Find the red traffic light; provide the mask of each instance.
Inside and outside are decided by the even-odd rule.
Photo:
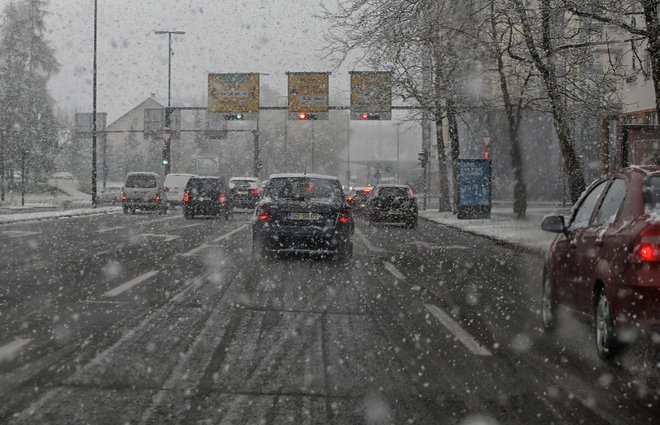
[[[298,114],[298,118],[301,120],[307,120],[309,117],[310,116],[306,113],[302,112]]]
[[[363,113],[361,116],[362,119],[365,120],[369,119],[369,114],[367,113]]]
[[[489,152],[484,152],[483,155],[484,159],[489,159]]]
[[[366,112],[361,114],[361,119],[364,120],[379,120],[381,119],[380,114],[376,113],[368,113]]]

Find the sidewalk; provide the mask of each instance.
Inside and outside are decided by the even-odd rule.
[[[82,208],[63,210],[28,212],[0,213],[0,225],[21,222],[48,219],[79,216],[115,213],[121,212],[121,206],[103,206],[105,207],[89,208]]]
[[[521,220],[515,219],[511,208],[497,207],[491,210],[491,219],[460,220],[450,212],[440,212],[431,210],[419,211],[420,218],[474,234],[521,247],[536,255],[543,256],[556,234],[543,231],[540,225],[545,216],[554,213],[568,215],[571,209],[548,205],[549,206],[539,206],[527,209],[526,218]]]

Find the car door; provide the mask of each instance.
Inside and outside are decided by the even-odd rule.
[[[594,211],[609,181],[605,180],[595,184],[579,202],[578,206],[575,210],[567,230],[567,234],[560,237],[555,246],[553,261],[554,265],[554,274],[557,284],[557,298],[560,303],[573,309],[579,311],[579,300],[580,276],[578,252],[584,236],[588,233]]]
[[[593,314],[593,290],[597,277],[597,266],[601,260],[608,260],[608,250],[604,242],[608,241],[607,246],[611,245],[612,239],[616,237],[616,222],[626,195],[626,181],[621,178],[615,178],[609,185],[597,206],[591,225],[586,228],[578,241],[577,254],[578,276],[575,294],[576,300],[576,308],[583,316],[589,316]]]

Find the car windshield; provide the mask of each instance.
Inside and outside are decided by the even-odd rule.
[[[213,179],[209,178],[203,179],[196,178],[189,180],[188,185],[188,189],[191,194],[198,194],[209,195],[215,194],[222,190],[222,182],[218,179]]]
[[[383,197],[408,197],[408,189],[403,187],[381,187],[378,192],[378,196]]]
[[[155,176],[147,174],[136,174],[134,175],[129,175],[126,180],[125,187],[130,188],[157,188],[157,180]]]
[[[644,195],[645,207],[648,212],[656,213],[660,213],[660,175],[656,176],[651,176],[646,179],[644,186]]]
[[[342,194],[341,187],[337,181],[327,179],[303,177],[293,177],[291,178],[274,178],[270,180],[268,187],[268,195],[275,198],[307,198],[312,199],[324,198],[341,199]]]
[[[250,180],[231,180],[231,183],[239,190],[246,190],[251,189],[258,188],[258,184],[256,181]]]

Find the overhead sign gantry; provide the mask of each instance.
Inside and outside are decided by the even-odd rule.
[[[257,73],[216,73],[208,75],[208,112],[211,114],[218,114],[219,118],[227,120],[257,120],[260,106],[259,101],[260,91],[260,75]]]
[[[328,120],[329,102],[329,72],[288,72],[288,120]]]
[[[350,71],[351,93],[351,120],[391,120],[392,114],[392,82],[391,73],[386,71]]]

